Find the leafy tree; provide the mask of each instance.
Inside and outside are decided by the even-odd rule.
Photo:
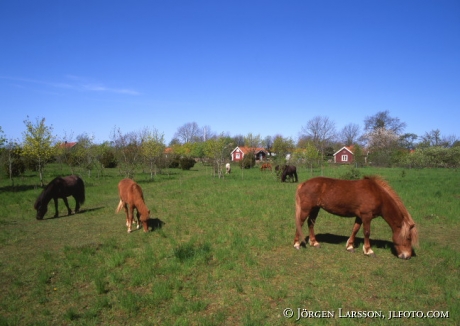
[[[5,139],[4,133],[1,126],[0,127],[0,146],[1,148],[6,141],[6,137]]]
[[[1,152],[2,156],[2,162],[4,162],[4,166],[6,174],[8,175],[13,186],[14,186],[14,181],[13,177],[17,177],[25,172],[25,164],[21,158],[22,150],[20,146],[17,142],[13,141],[6,141],[6,144],[4,148]]]
[[[253,135],[252,133],[248,133],[244,138],[244,146],[251,148],[256,148],[260,146],[262,142],[261,137],[258,133],[258,135]]]
[[[55,149],[53,145],[54,137],[52,134],[52,126],[46,126],[44,117],[40,121],[37,117],[35,124],[30,121],[28,117],[24,122],[26,126],[26,130],[23,134],[23,155],[37,161],[37,168],[39,175],[41,186],[43,186],[43,172],[46,164],[54,155],[54,151]]]
[[[320,157],[319,152],[315,145],[311,142],[307,142],[305,143],[304,143],[303,147],[299,147],[294,150],[293,156],[292,158],[297,162],[310,168],[311,175],[313,175],[313,169],[314,167],[319,165],[319,161]]]
[[[99,146],[100,148],[100,154],[98,159],[101,164],[101,169],[108,168],[114,168],[117,166],[117,162],[113,148],[106,142],[105,142]]]
[[[285,164],[286,156],[292,152],[295,146],[293,140],[290,138],[285,138],[279,135],[276,135],[273,141],[272,149],[275,154],[276,152],[276,159],[278,162],[278,164]]]
[[[122,174],[123,174],[127,177],[131,178],[134,176],[134,172],[137,166],[140,164],[142,156],[141,148],[141,138],[138,134],[133,132],[124,134],[121,132],[120,128],[113,130],[112,139],[117,159],[119,168]]]
[[[153,175],[156,174],[156,168],[163,154],[165,149],[164,140],[164,135],[159,133],[156,129],[151,130],[153,131],[147,130],[141,146],[142,146],[142,154],[148,162],[150,171],[150,178],[153,179]]]
[[[227,159],[230,155],[231,151],[233,148],[233,143],[231,138],[221,135],[220,137],[207,140],[205,143],[204,151],[206,156],[213,162],[214,171],[218,176],[220,178],[224,176],[224,165]]]

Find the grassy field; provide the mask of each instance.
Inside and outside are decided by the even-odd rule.
[[[394,325],[454,325],[460,323],[460,290],[459,279],[460,257],[459,231],[460,199],[460,171],[443,169],[410,170],[365,168],[359,171],[363,174],[378,174],[384,177],[400,195],[418,226],[420,245],[411,261],[400,260],[392,253],[391,230],[381,217],[372,222],[371,243],[376,259],[362,254],[362,230],[358,233],[359,247],[354,254],[344,249],[354,221],[320,212],[315,229],[322,248],[293,249],[295,183],[279,183],[272,173],[234,168],[232,174],[222,179],[214,178],[209,167],[197,165],[190,171],[172,170],[150,181],[148,174],[137,173],[135,179],[144,190],[145,199],[155,223],[152,232],[135,231],[127,235],[124,213],[114,214],[118,203],[117,184],[121,178],[114,169],[99,178],[82,176],[86,185],[86,201],[80,214],[67,216],[65,206],[59,201],[61,217],[53,219],[52,202],[44,220],[36,221],[33,203],[41,191],[37,175],[30,173],[15,182],[15,188],[4,176],[0,181],[0,287],[0,325],[288,325],[292,324],[345,325],[359,324]],[[50,166],[46,175],[46,183],[57,175],[70,174],[64,167]],[[329,167],[323,171],[324,176],[340,177],[348,171],[347,167]],[[303,181],[321,172],[300,169],[299,178]],[[449,318],[405,318],[433,313]],[[407,317],[389,319],[389,310]],[[286,318],[287,309],[292,309],[293,317]],[[366,312],[375,318],[359,318]],[[74,199],[68,200],[74,208]]]

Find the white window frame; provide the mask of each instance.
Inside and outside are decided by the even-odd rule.
[[[343,154],[341,158],[342,160],[342,162],[348,162],[348,155],[344,154]]]

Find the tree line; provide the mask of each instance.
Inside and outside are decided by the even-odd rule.
[[[232,136],[224,133],[216,134],[209,126],[201,127],[195,122],[187,123],[178,128],[171,142],[166,146],[164,135],[156,129],[145,128],[136,132],[124,132],[119,128],[114,128],[109,140],[97,145],[89,134],[77,135],[74,140],[73,134],[60,137],[53,135],[53,127],[46,124],[46,118],[37,118],[33,122],[27,116],[22,142],[8,139],[4,134],[0,125],[0,159],[5,172],[13,183],[13,177],[19,176],[27,169],[37,171],[43,184],[43,172],[47,163],[55,162],[69,166],[73,173],[93,173],[102,174],[105,168],[118,168],[122,175],[132,177],[137,167],[149,172],[151,179],[164,168],[173,167],[190,168],[197,161],[214,166],[215,175],[221,178],[224,164],[230,160],[230,153],[237,146],[245,146],[251,148],[263,147],[272,159],[284,163],[288,158],[291,164],[302,165],[311,168],[330,162],[334,153],[344,146],[353,146],[356,166],[371,164],[381,166],[430,167],[458,167],[460,163],[460,141],[455,135],[445,136],[438,129],[427,132],[421,136],[404,132],[406,124],[399,119],[390,115],[389,111],[382,111],[365,118],[363,131],[358,124],[351,123],[337,131],[334,121],[324,116],[317,116],[311,119],[302,127],[297,140],[279,135],[263,137],[252,133]]]

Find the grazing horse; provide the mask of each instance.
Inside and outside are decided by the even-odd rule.
[[[148,232],[148,221],[150,217],[150,212],[145,204],[142,190],[140,186],[135,182],[131,179],[126,178],[119,182],[118,186],[120,201],[116,210],[116,213],[120,212],[123,207],[126,214],[126,225],[128,228],[128,233],[132,232],[131,228],[134,217],[134,209],[136,209],[137,225],[137,229],[141,228],[140,227],[140,221],[143,224],[144,232]]]
[[[57,177],[49,183],[38,197],[34,205],[34,209],[37,210],[36,220],[42,220],[47,211],[48,204],[53,198],[55,206],[55,218],[59,217],[58,206],[58,199],[62,198],[68,210],[68,215],[73,214],[68,203],[67,197],[73,196],[76,202],[75,213],[78,213],[81,205],[85,202],[85,189],[83,181],[81,178],[75,175],[65,177]]]
[[[226,163],[225,167],[226,169],[226,174],[230,174],[231,172],[231,167],[230,163]]]
[[[260,170],[263,171],[267,170],[271,171],[272,169],[272,167],[270,163],[265,163],[261,165]]]
[[[278,176],[281,172],[281,182],[285,182],[286,181],[286,177],[288,176],[296,182],[298,182],[298,177],[297,173],[296,168],[295,166],[288,165],[284,165],[280,166],[278,164],[275,168],[276,171]]]
[[[411,216],[394,190],[380,177],[372,176],[357,180],[342,180],[323,177],[316,177],[304,182],[297,187],[296,198],[296,231],[294,241],[294,247],[299,249],[301,244],[305,239],[302,233],[302,226],[307,218],[309,230],[309,245],[316,247],[321,247],[315,238],[314,227],[320,207],[332,214],[344,217],[355,217],[355,222],[351,235],[346,244],[346,250],[353,252],[354,248],[355,236],[363,223],[364,243],[363,250],[365,255],[374,256],[370,243],[370,223],[373,218],[380,216],[388,223],[393,232],[393,241],[398,257],[404,259],[410,259],[413,252],[412,245],[417,245],[418,239],[416,226]]]

